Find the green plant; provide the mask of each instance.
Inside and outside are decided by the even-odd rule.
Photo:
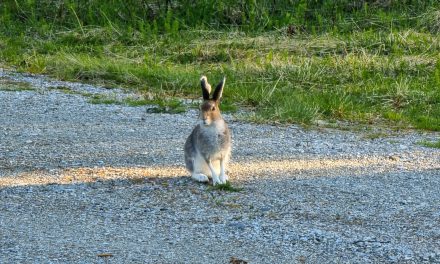
[[[153,103],[158,105],[151,112],[182,112],[188,107],[180,100],[199,98],[198,80],[203,73],[213,80],[226,76],[227,82],[223,99],[222,112],[233,111],[241,107],[240,117],[257,122],[312,124],[316,120],[339,120],[367,124],[386,124],[394,126],[434,130],[440,130],[440,57],[440,37],[425,19],[424,14],[434,14],[428,19],[435,22],[435,12],[439,7],[438,1],[387,1],[381,4],[365,1],[332,1],[328,0],[306,1],[239,1],[225,0],[189,1],[185,0],[167,1],[159,6],[159,2],[143,5],[140,0],[126,1],[90,1],[89,5],[78,5],[77,1],[67,0],[51,5],[46,1],[6,1],[2,6],[0,20],[0,65],[28,72],[43,73],[59,79],[92,83],[108,87],[120,87],[151,95],[145,99],[127,99],[120,102],[112,98],[90,98],[91,103],[117,103],[135,106]]]
[[[155,105],[154,106],[150,108],[147,109],[147,112],[152,113],[164,113],[175,114],[185,112],[187,109],[185,105],[180,101],[176,99],[167,100],[159,99],[155,99],[157,100],[152,100],[151,103]]]
[[[426,147],[435,148],[440,148],[440,140],[436,140],[438,141],[423,141],[419,142],[419,144]]]
[[[230,182],[230,181],[225,182],[227,183],[222,184],[218,184],[214,186],[209,186],[208,190],[215,190],[231,192],[239,192],[243,190],[243,188],[234,187]]]
[[[0,78],[0,91],[7,91],[11,92],[20,91],[25,91],[36,90],[28,83],[22,82],[18,82],[7,78]]]

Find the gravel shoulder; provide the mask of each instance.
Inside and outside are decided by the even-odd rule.
[[[233,156],[229,174],[232,184],[243,189],[238,192],[219,191],[189,179],[183,164],[183,144],[196,122],[196,110],[180,114],[151,114],[144,107],[131,107],[122,105],[92,104],[80,93],[91,93],[117,98],[136,96],[117,89],[110,90],[85,84],[55,81],[45,77],[0,71],[0,79],[31,84],[32,90],[14,91],[0,90],[0,263],[229,263],[232,257],[256,263],[440,263],[440,149],[421,147],[420,140],[439,140],[440,133],[417,131],[343,131],[325,128],[305,129],[295,125],[285,126],[256,125],[238,121],[231,115],[224,115],[233,133]],[[78,93],[68,93],[55,87],[66,87]]]

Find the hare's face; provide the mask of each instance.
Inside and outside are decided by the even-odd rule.
[[[208,82],[206,76],[202,76],[200,81],[201,81],[202,94],[204,100],[201,106],[200,111],[200,118],[205,126],[209,126],[213,122],[217,120],[222,119],[220,112],[219,106],[225,82],[225,78],[219,83],[214,91],[212,98],[210,98],[211,86]]]
[[[220,113],[219,106],[217,102],[213,100],[205,100],[201,106],[200,111],[200,118],[203,124],[203,125],[207,126],[211,125],[211,123],[222,118]]]

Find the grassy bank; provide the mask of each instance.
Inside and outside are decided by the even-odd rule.
[[[252,110],[247,119],[262,122],[293,122],[306,124],[318,119],[351,121],[372,124],[384,124],[440,131],[440,12],[435,2],[426,1],[416,9],[411,4],[370,8],[367,1],[351,10],[325,11],[307,6],[299,8],[300,1],[294,1],[297,5],[287,19],[285,14],[274,15],[271,23],[262,24],[265,9],[260,7],[252,12],[252,5],[244,5],[241,10],[241,20],[231,22],[228,11],[214,21],[195,14],[185,17],[177,7],[166,9],[174,11],[156,11],[156,17],[122,19],[102,8],[98,19],[95,13],[87,18],[87,11],[72,5],[65,8],[58,19],[39,13],[44,6],[25,8],[19,5],[15,15],[3,16],[4,27],[0,31],[0,64],[27,72],[47,74],[60,79],[97,83],[110,87],[121,86],[137,90],[152,101],[165,97],[200,97],[198,78],[205,73],[213,83],[224,75],[228,78],[223,100],[228,107],[246,107]],[[12,4],[2,9],[9,14],[18,6]]]

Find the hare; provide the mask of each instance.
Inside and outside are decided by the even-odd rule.
[[[228,177],[225,172],[231,153],[231,134],[226,123],[221,115],[219,107],[225,82],[225,78],[218,84],[210,100],[211,85],[209,84],[206,76],[202,76],[200,80],[202,89],[203,98],[203,102],[200,108],[200,122],[193,130],[187,139],[184,148],[185,159],[186,167],[191,174],[192,178],[200,182],[209,182],[209,175],[212,179],[213,185],[226,183]]]

